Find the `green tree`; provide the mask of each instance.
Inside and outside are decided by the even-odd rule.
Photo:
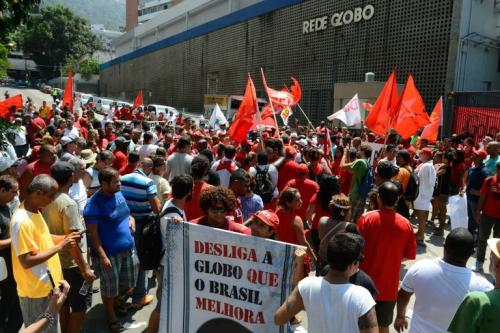
[[[99,65],[98,61],[94,58],[87,58],[80,61],[77,59],[71,59],[67,62],[63,68],[64,73],[67,73],[70,68],[75,72],[80,73],[85,80],[89,80],[92,76],[99,74]]]
[[[91,32],[90,27],[86,21],[80,17],[75,15],[66,7],[59,5],[42,8],[39,16],[33,16],[26,26],[22,31],[23,47],[24,52],[31,55],[31,57],[44,72],[56,72],[59,66],[67,63],[73,59],[79,60],[86,55],[90,55],[100,48],[100,40]]]
[[[2,43],[6,43],[6,39],[9,33],[14,31],[18,26],[26,20],[30,12],[34,6],[40,3],[40,0],[0,0],[0,39]]]
[[[0,77],[5,77],[7,76],[7,72],[6,71],[9,65],[8,56],[8,51],[6,47],[4,45],[0,44]]]

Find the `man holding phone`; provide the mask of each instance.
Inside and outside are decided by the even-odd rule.
[[[87,306],[86,299],[86,294],[82,295],[78,292],[85,281],[90,284],[95,280],[95,276],[85,259],[84,253],[86,252],[86,242],[84,238],[79,244],[79,246],[63,250],[59,254],[64,279],[68,282],[71,288],[66,301],[60,312],[61,333],[79,332],[83,326]],[[51,174],[58,184],[58,190],[52,202],[44,208],[42,213],[51,233],[55,235],[68,235],[73,232],[78,233],[81,238],[84,234],[83,222],[78,210],[78,204],[68,195],[69,189],[72,186],[74,177],[74,168],[71,163],[60,161],[51,166]]]
[[[80,239],[80,233],[73,233],[62,236],[51,235],[41,212],[53,199],[58,189],[56,181],[48,175],[43,174],[35,177],[28,187],[25,199],[12,217],[11,224],[12,256],[12,265],[25,326],[28,326],[37,320],[40,315],[44,313],[49,301],[48,293],[53,289],[46,269],[49,269],[56,284],[62,280],[62,271],[58,253],[62,250],[75,246]],[[46,332],[57,333],[57,325],[53,325]]]

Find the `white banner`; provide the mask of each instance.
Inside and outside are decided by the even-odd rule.
[[[247,236],[213,228],[186,223],[168,223],[166,261],[164,269],[163,290],[161,309],[160,332],[191,333],[207,333],[211,332],[224,333],[284,333],[287,328],[274,325],[274,313],[285,300],[291,291],[291,284],[295,258],[293,245],[251,236]]]
[[[358,94],[356,94],[344,107],[335,113],[326,118],[331,121],[335,119],[338,119],[348,126],[352,126],[361,123],[361,116],[359,103]]]
[[[229,124],[228,123],[218,104],[216,104],[212,112],[212,114],[209,121],[210,126],[215,129],[218,130],[220,129],[219,125],[225,124]]]
[[[366,144],[370,146],[372,150],[372,153],[370,158],[368,161],[368,162],[372,167],[375,160],[378,159],[382,149],[384,146],[384,144],[374,143],[370,142],[366,142]]]

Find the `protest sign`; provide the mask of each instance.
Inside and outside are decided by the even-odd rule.
[[[365,143],[370,146],[372,151],[372,153],[370,158],[367,162],[371,165],[378,159],[382,149],[384,146],[384,144],[370,142]]]
[[[275,312],[284,301],[291,291],[291,283],[294,267],[295,249],[293,245],[257,237],[247,236],[213,228],[187,223],[167,223],[167,232],[162,301],[161,306],[160,332],[197,333],[217,332],[222,333],[285,333],[285,327],[275,326],[273,318]]]

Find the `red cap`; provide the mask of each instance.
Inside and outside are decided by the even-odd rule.
[[[420,150],[419,153],[422,154],[426,154],[430,156],[432,156],[432,150],[429,148],[424,148]]]
[[[478,150],[474,149],[473,151],[473,155],[474,154],[480,158],[484,160],[485,159],[487,158],[487,154],[484,150],[480,149]]]
[[[305,164],[299,164],[298,170],[297,168],[299,174],[308,174],[309,172],[308,166]]]
[[[288,156],[292,157],[296,155],[296,153],[297,153],[295,148],[291,146],[287,146],[285,149],[285,153],[287,157]]]
[[[253,215],[261,220],[269,226],[275,231],[277,230],[279,223],[279,219],[277,215],[271,210],[261,210],[263,211],[259,211],[254,214]]]

